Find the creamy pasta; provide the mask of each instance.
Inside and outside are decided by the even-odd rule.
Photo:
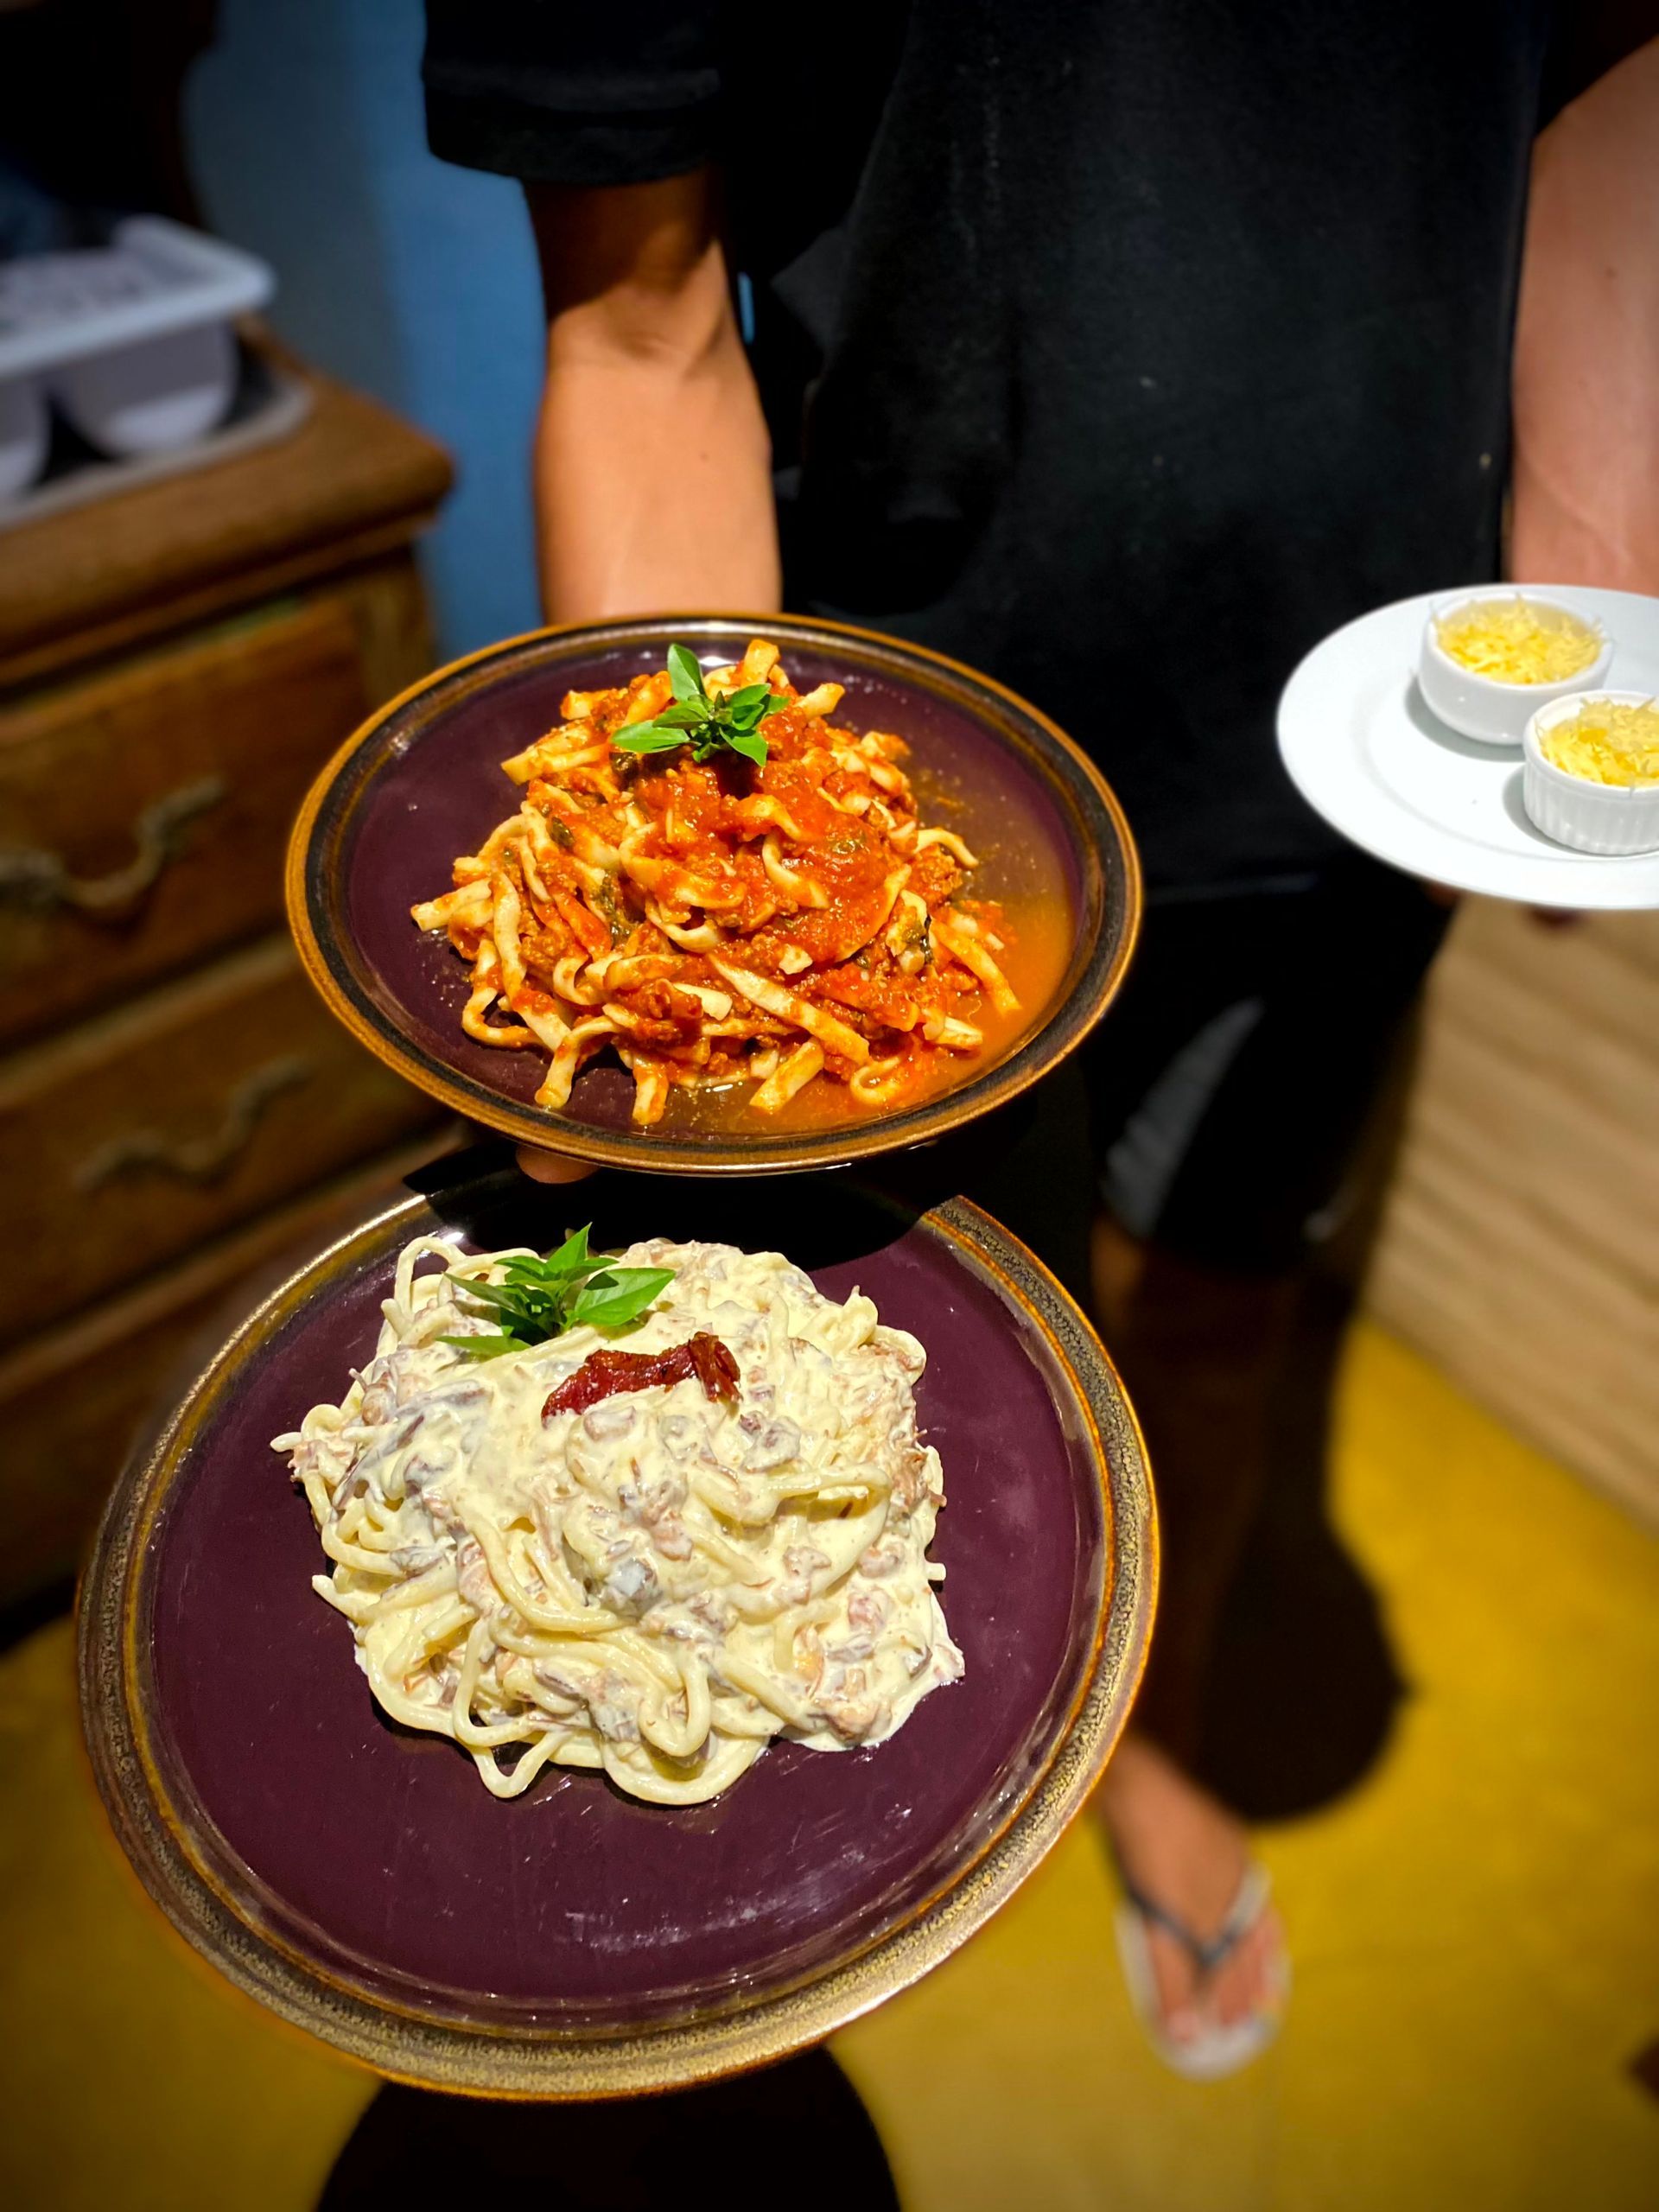
[[[518,1351],[477,1360],[445,1339],[488,1332],[464,1294],[467,1280],[497,1281],[508,1252],[462,1257],[450,1242],[421,1237],[403,1250],[375,1353],[337,1405],[319,1405],[276,1443],[308,1497],[331,1568],[313,1586],[350,1621],[374,1697],[398,1722],[451,1737],[470,1752],[493,1794],[518,1796],[547,1764],[603,1770],[622,1789],[654,1802],[685,1804],[712,1797],[742,1774],[775,1736],[828,1751],[880,1743],[963,1666],[934,1592],[944,1572],[925,1557],[944,1496],[938,1454],[918,1437],[913,1389],[926,1357],[914,1337],[880,1325],[873,1301],[856,1292],[838,1306],[779,1254],[652,1240],[634,1245],[616,1264],[671,1269],[673,1281],[623,1341],[584,1326]]]

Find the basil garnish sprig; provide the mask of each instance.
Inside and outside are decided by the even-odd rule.
[[[677,643],[669,646],[666,659],[675,702],[652,720],[631,728],[612,741],[615,749],[644,754],[664,752],[690,744],[694,760],[703,763],[724,750],[734,753],[763,767],[769,749],[760,728],[767,717],[790,703],[763,681],[744,686],[727,696],[715,699],[707,692],[701,664],[689,649]]]
[[[473,1357],[487,1358],[528,1349],[584,1324],[606,1332],[619,1331],[639,1317],[674,1278],[671,1269],[619,1268],[588,1253],[589,1224],[571,1234],[557,1249],[541,1260],[518,1254],[499,1263],[503,1281],[456,1280],[457,1293],[477,1302],[501,1327],[496,1332],[444,1337],[441,1341]]]

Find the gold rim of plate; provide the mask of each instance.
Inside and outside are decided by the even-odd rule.
[[[435,2089],[509,2099],[572,2100],[626,2096],[691,2086],[768,2063],[818,2042],[910,1986],[958,1949],[1035,1871],[1082,1810],[1123,1729],[1145,1664],[1159,1575],[1156,1516],[1145,1448],[1131,1405],[1099,1338],[1059,1283],[1023,1245],[976,1205],[956,1198],[919,1217],[970,1268],[1013,1300],[1050,1351],[1090,1448],[1102,1504],[1107,1552],[1090,1662],[1044,1761],[976,1859],[901,1923],[801,1983],[715,2013],[636,2030],[467,2024],[446,2013],[406,2008],[286,1947],[258,1924],[171,1792],[156,1751],[145,1625],[151,1535],[192,1451],[243,1370],[316,1294],[391,1253],[435,1218],[423,1199],[407,1200],[336,1243],[265,1299],[208,1364],[152,1447],[127,1467],[107,1504],[79,1595],[78,1658],[82,1719],[95,1782],[113,1829],[148,1897],[186,1942],[257,2005],[385,2076]]]
[[[842,1165],[935,1141],[1012,1102],[1056,1067],[1086,1039],[1116,995],[1130,965],[1143,919],[1144,888],[1138,852],[1121,802],[1093,762],[1060,727],[1010,688],[944,654],[861,626],[802,615],[677,614],[541,628],[479,650],[435,670],[375,710],[346,741],[311,784],[290,834],[284,868],[288,924],[308,976],[337,1020],[380,1062],[448,1109],[512,1141],[600,1165],[704,1175],[802,1171]],[[865,665],[925,690],[958,714],[972,696],[999,712],[998,735],[1069,822],[1083,881],[1077,946],[1066,980],[1036,1026],[1001,1058],[915,1106],[767,1139],[759,1132],[726,1146],[684,1143],[662,1129],[608,1128],[523,1103],[451,1067],[415,1043],[353,971],[327,896],[340,885],[341,844],[375,771],[379,734],[407,708],[461,678],[477,689],[493,680],[497,665],[536,647],[590,639],[596,651],[638,637],[642,652],[676,639],[733,645],[739,634],[772,634],[784,647],[862,652]],[[1121,919],[1109,930],[1106,852],[1120,877]],[[1030,735],[1034,728],[1053,752],[1046,758]]]

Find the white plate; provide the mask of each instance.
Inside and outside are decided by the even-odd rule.
[[[1465,740],[1439,721],[1423,702],[1414,672],[1427,613],[1450,595],[1440,589],[1376,610],[1328,636],[1299,664],[1281,697],[1278,741],[1286,768],[1305,798],[1334,828],[1375,856],[1415,874],[1457,888],[1554,909],[1659,908],[1659,853],[1619,857],[1590,856],[1558,845],[1531,825],[1522,804],[1522,750]],[[1601,688],[1659,693],[1659,600],[1630,593],[1539,584],[1535,588],[1600,616],[1616,643],[1612,664]]]

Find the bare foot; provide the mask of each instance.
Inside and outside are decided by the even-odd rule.
[[[1122,1867],[1136,1889],[1178,1918],[1203,1941],[1220,1933],[1250,1859],[1242,1824],[1147,1738],[1131,1732],[1121,1745],[1093,1801],[1092,1808],[1108,1829]],[[1175,2043],[1189,2042],[1207,2024],[1228,2025],[1274,2007],[1279,1996],[1274,1966],[1283,1945],[1282,1927],[1270,1906],[1218,1967],[1206,1975],[1185,1946],[1154,1923],[1147,1924],[1147,1938],[1165,2033]]]

